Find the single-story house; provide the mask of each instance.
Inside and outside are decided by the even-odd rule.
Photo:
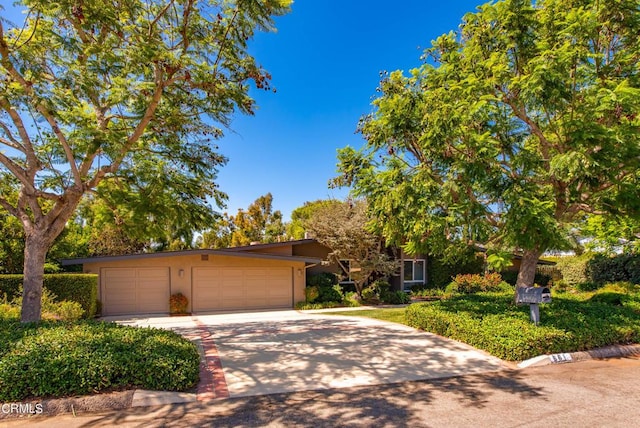
[[[332,272],[338,274],[343,284],[350,283],[349,275],[344,273],[338,265],[326,263],[330,249],[314,239],[298,240],[220,249],[204,249],[112,256],[103,256],[62,260],[63,265],[83,265],[83,272],[98,274],[98,295],[101,302],[103,315],[126,315],[164,313],[169,313],[169,299],[172,294],[181,293],[188,298],[190,313],[201,313],[245,310],[290,309],[297,303],[305,300],[306,275],[324,272]],[[428,283],[427,256],[407,256],[397,250],[399,271],[389,279],[394,289],[409,291],[414,284]],[[514,266],[519,266],[518,259],[517,254],[514,258]],[[350,261],[343,261],[343,265],[350,265]]]
[[[321,257],[313,256],[318,244],[312,240],[304,240],[227,249],[205,249],[112,256],[104,256],[62,260],[63,265],[83,265],[83,272],[98,274],[98,295],[101,302],[103,315],[125,315],[164,313],[169,313],[169,299],[172,294],[181,293],[189,300],[189,312],[200,313],[241,310],[276,309],[292,309],[297,302],[305,300],[306,270],[321,263]],[[299,251],[297,247],[306,245],[309,251]]]

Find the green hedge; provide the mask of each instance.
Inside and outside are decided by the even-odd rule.
[[[601,286],[607,283],[622,281],[629,282],[635,284],[640,284],[640,254],[630,253],[625,253],[610,257],[600,254],[596,255],[586,263],[586,269],[589,279],[595,284]]]
[[[590,255],[582,255],[580,256],[574,256],[562,257],[558,259],[556,266],[562,275],[562,279],[570,286],[575,286],[589,282],[589,277],[587,271],[587,265],[590,259]]]
[[[199,377],[199,355],[195,345],[174,332],[152,328],[138,328],[94,321],[81,321],[73,323],[47,322],[23,324],[17,321],[0,321],[0,402],[17,401],[35,397],[56,397],[94,393],[102,391],[137,388],[156,390],[185,391],[196,385]]]
[[[523,360],[539,355],[552,353],[581,351],[609,345],[640,342],[640,293],[627,295],[626,300],[614,299],[609,295],[589,300],[593,293],[584,293],[578,296],[568,294],[554,295],[553,302],[540,306],[541,324],[537,326],[530,322],[528,306],[516,306],[512,304],[513,297],[511,293],[481,293],[439,301],[409,306],[406,311],[407,325],[461,341],[484,350],[500,358],[508,360]]]
[[[78,302],[84,310],[86,318],[94,318],[97,308],[97,275],[93,274],[45,274],[43,286],[56,296],[56,301],[71,301]],[[19,274],[11,275],[0,275],[0,293],[6,295],[8,299],[12,299],[18,295],[23,282],[23,275]]]

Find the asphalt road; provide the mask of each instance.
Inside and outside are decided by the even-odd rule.
[[[56,427],[206,427],[288,427],[292,426],[325,427],[345,426],[362,427],[545,427],[553,426],[596,427],[636,427],[640,418],[640,358],[596,360],[518,370],[508,370],[425,381],[412,381],[393,384],[235,398],[208,402],[141,408],[93,415],[63,416],[6,422],[7,426]]]

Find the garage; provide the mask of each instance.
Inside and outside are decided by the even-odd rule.
[[[213,312],[218,311],[293,308],[293,273],[291,267],[193,267],[193,312]]]
[[[141,314],[164,313],[169,312],[170,283],[170,271],[168,267],[149,267],[145,268],[101,268],[101,289],[102,315]]]

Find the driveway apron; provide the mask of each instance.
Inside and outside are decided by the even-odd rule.
[[[406,381],[438,378],[500,370],[506,367],[506,363],[468,345],[402,325],[366,318],[303,313],[292,311],[210,315],[177,318],[150,318],[124,323],[173,329],[192,339],[200,339],[204,363],[201,378],[205,377],[198,391],[198,399],[250,396],[278,393],[392,383]]]

